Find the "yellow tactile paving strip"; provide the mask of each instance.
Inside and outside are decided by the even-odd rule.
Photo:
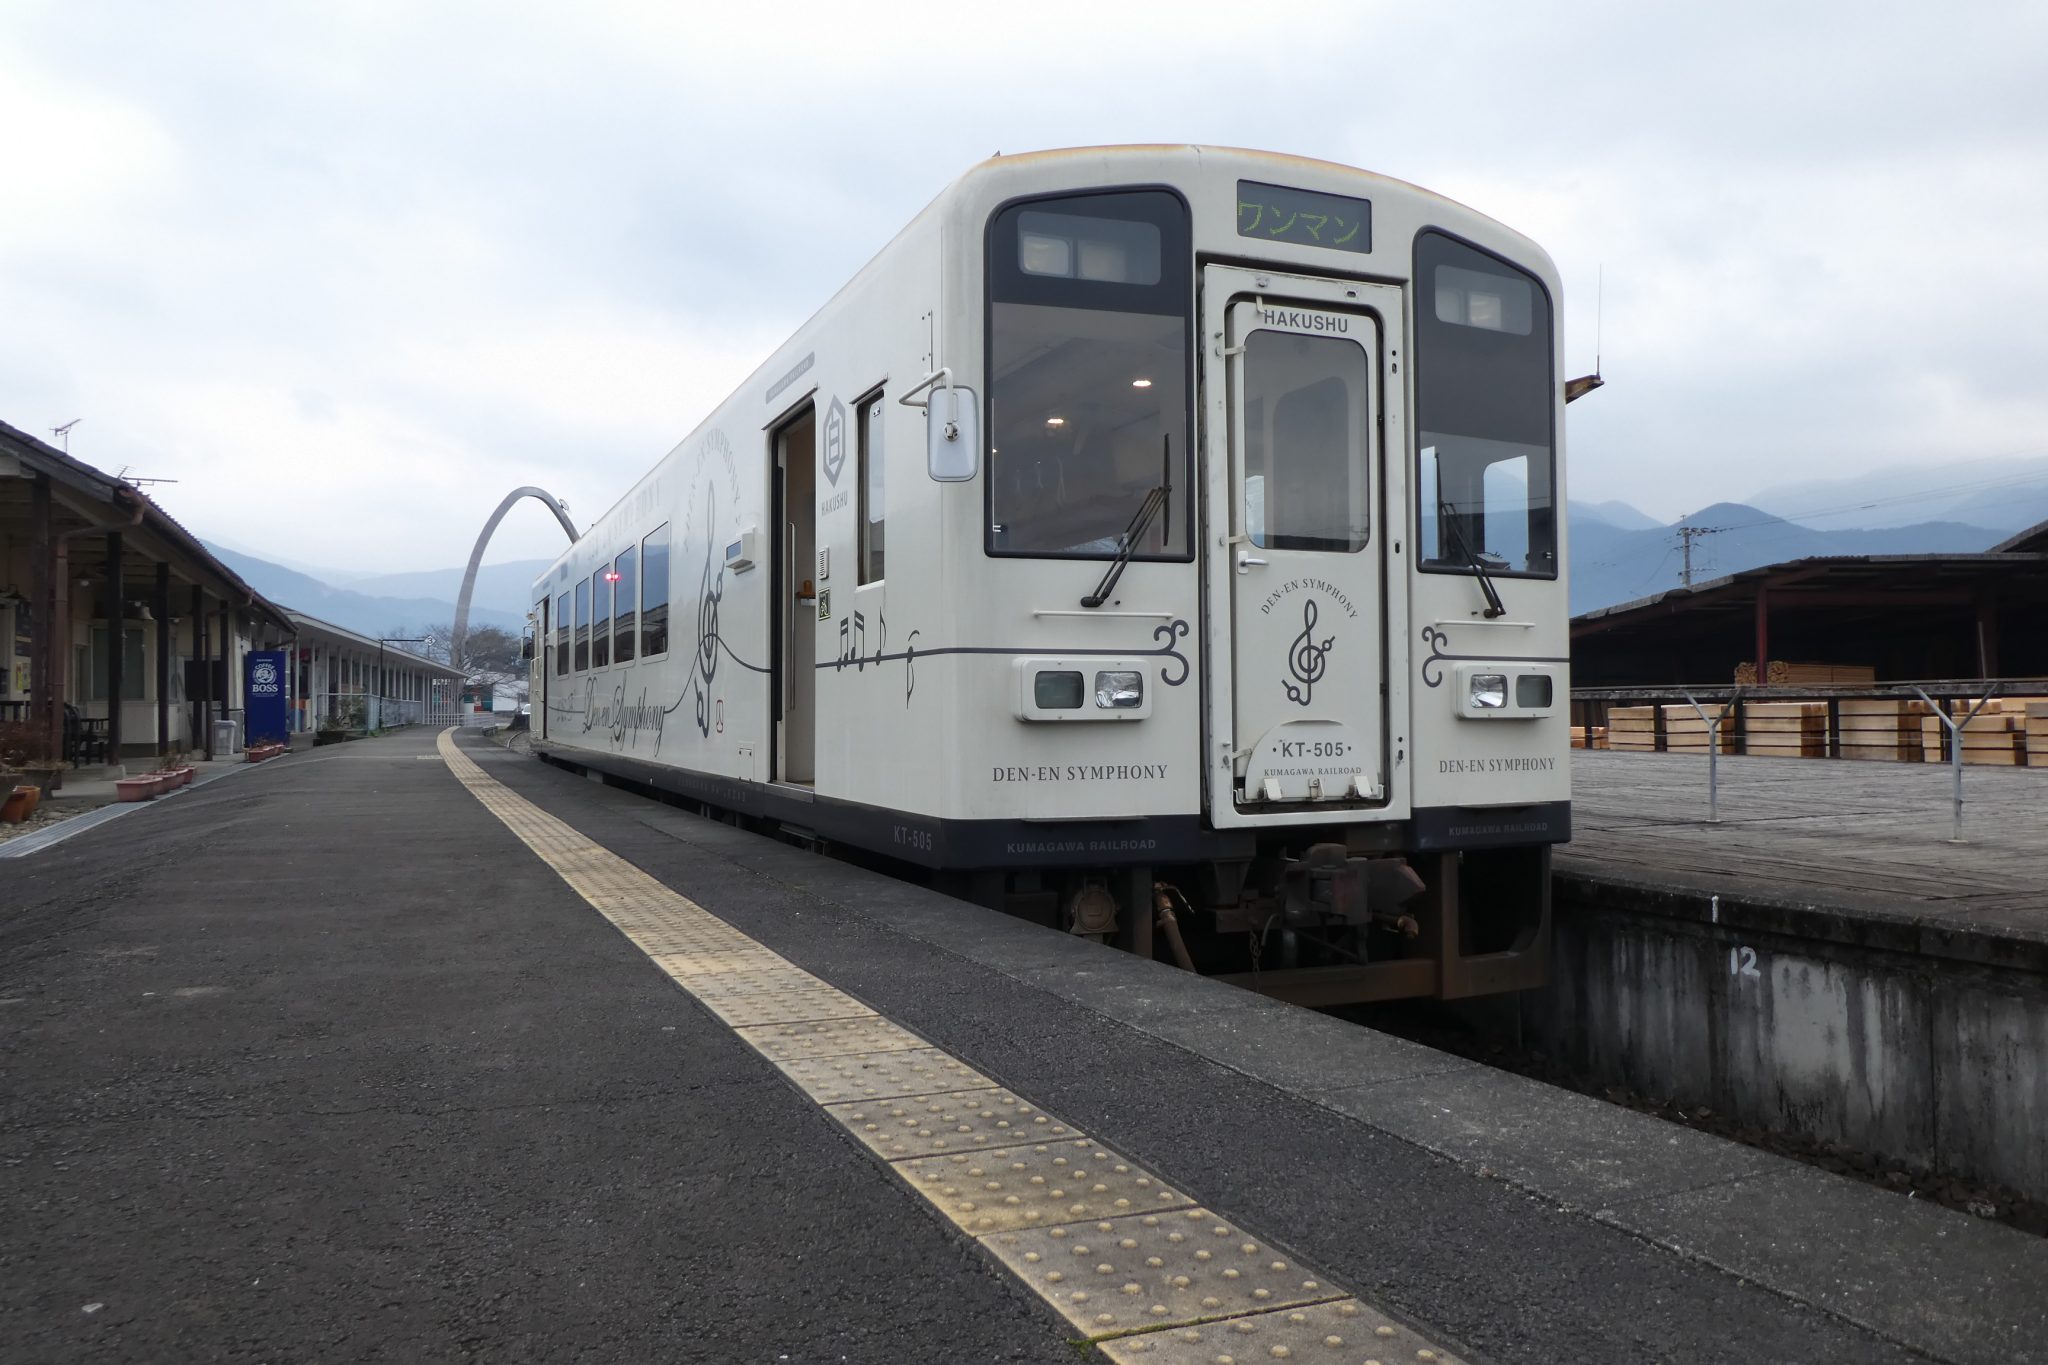
[[[1459,1364],[1457,1359],[1146,1171],[771,951],[493,779],[457,748],[450,730],[437,743],[450,771],[526,845],[686,991],[692,994],[951,1221],[959,1225],[1117,1365],[1250,1365],[1254,1361],[1299,1360],[1325,1365]]]

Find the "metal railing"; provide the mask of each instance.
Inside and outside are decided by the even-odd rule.
[[[1669,752],[1664,705],[1688,704],[1705,725],[1708,780],[1708,823],[1719,823],[1719,767],[1723,727],[1733,720],[1734,753],[1751,754],[1747,707],[1763,703],[1809,702],[1826,703],[1825,758],[1841,759],[1843,750],[1840,702],[1847,700],[1923,701],[1943,725],[1942,758],[1951,766],[1952,842],[1962,842],[1963,806],[1964,729],[1998,697],[2048,696],[2048,677],[1994,679],[1902,681],[1877,684],[1863,683],[1680,685],[1572,689],[1573,728],[1581,733],[1583,749],[1593,750],[1595,728],[1606,728],[1610,712],[1618,706],[1655,706],[1651,751]],[[1614,733],[1608,729],[1610,751]]]

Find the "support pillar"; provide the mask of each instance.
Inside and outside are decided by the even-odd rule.
[[[1988,679],[2000,676],[2000,657],[1997,610],[1994,599],[1988,594],[1978,601],[1976,626],[1978,662],[1980,679]]]
[[[1767,589],[1759,584],[1755,607],[1755,638],[1757,681],[1758,686],[1768,686],[1769,638],[1769,613]]]
[[[156,621],[156,657],[155,680],[156,708],[156,749],[160,758],[168,754],[172,748],[169,727],[169,698],[171,671],[172,637],[170,622],[170,566],[166,561],[156,564],[154,601],[151,608]]]
[[[195,739],[209,761],[215,758],[212,722],[212,672],[203,586],[195,584],[192,593],[192,611],[195,655],[200,680],[197,698]]]
[[[107,675],[107,744],[106,763],[120,765],[123,739],[123,702],[125,697],[124,562],[123,536],[118,530],[105,535],[106,580],[103,586],[103,614],[107,620],[108,646]]]
[[[222,680],[220,704],[220,717],[229,720],[235,686],[235,671],[237,663],[234,650],[234,637],[232,625],[232,610],[229,602],[223,598],[219,612],[219,627],[220,655],[222,662]]]
[[[30,566],[31,629],[30,723],[47,751],[37,756],[53,763],[62,757],[61,701],[59,675],[53,671],[53,657],[62,654],[56,641],[58,625],[56,587],[61,571],[58,561],[59,547],[54,533],[52,495],[48,475],[37,474],[31,488]]]

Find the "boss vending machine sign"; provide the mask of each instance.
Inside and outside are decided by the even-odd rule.
[[[271,741],[285,741],[288,737],[288,708],[286,686],[286,654],[282,651],[251,651],[245,658],[246,743],[253,744]]]

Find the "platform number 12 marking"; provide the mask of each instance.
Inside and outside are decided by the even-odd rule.
[[[1731,976],[1740,977],[1759,978],[1761,974],[1757,966],[1757,954],[1753,948],[1744,946],[1731,948],[1729,954],[1730,970]]]

